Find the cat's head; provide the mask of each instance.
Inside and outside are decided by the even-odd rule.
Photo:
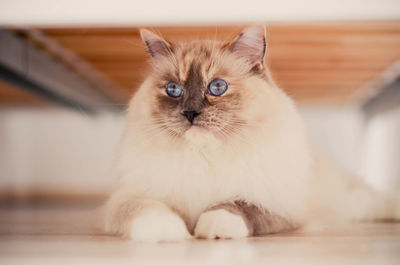
[[[266,51],[266,43],[265,28],[261,26],[255,26],[246,29],[235,38],[226,42],[210,41],[196,41],[174,44],[147,30],[141,30],[141,36],[152,58],[152,73],[145,83],[144,88],[150,99],[148,103],[150,119],[152,124],[173,137],[178,138],[186,136],[194,131],[213,135],[219,138],[226,138],[236,134],[245,128],[250,128],[264,119],[269,104],[267,99],[268,87],[275,88],[267,73],[264,60]]]

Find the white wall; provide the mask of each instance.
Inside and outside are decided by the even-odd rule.
[[[114,150],[124,123],[121,115],[105,114],[105,113],[95,116],[88,116],[79,112],[60,108],[2,108],[0,112],[0,190],[12,191],[21,194],[27,191],[58,193],[100,193],[109,189],[115,177],[111,172]]]
[[[400,189],[400,107],[395,109],[385,112],[371,119],[368,125],[366,133],[365,150],[365,156],[363,162],[363,173],[371,184],[382,190],[391,190],[395,191]]]
[[[399,0],[281,0],[277,1],[267,0],[251,0],[243,1],[221,0],[217,1],[213,0],[192,1],[184,0],[155,0],[149,1],[115,0],[111,1],[107,0],[37,0],[33,1],[25,0],[0,0],[0,24],[7,25],[98,25],[144,25],[199,24],[245,23],[259,21],[310,21],[367,20],[392,20],[400,18]]]
[[[300,111],[308,127],[310,137],[311,141],[318,150],[323,152],[341,166],[348,170],[357,174],[362,174],[361,164],[362,160],[362,147],[364,140],[365,126],[363,113],[359,106],[321,106],[319,107],[302,107]]]

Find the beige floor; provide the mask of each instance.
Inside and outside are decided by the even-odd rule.
[[[106,235],[93,228],[96,217],[93,213],[93,204],[76,203],[67,205],[53,204],[8,205],[0,207],[0,264],[38,264],[42,265],[49,264],[364,264],[375,264],[379,265],[394,264],[400,264],[400,223],[362,224],[354,224],[311,233],[296,233],[238,240],[214,241],[196,240],[179,243],[139,244]]]

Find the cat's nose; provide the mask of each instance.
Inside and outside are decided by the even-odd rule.
[[[193,123],[194,118],[200,114],[202,112],[194,111],[183,111],[182,115],[183,115],[187,118],[190,123]]]

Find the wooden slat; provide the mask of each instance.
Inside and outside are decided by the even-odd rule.
[[[24,105],[28,104],[30,105],[41,106],[45,105],[45,102],[39,98],[37,96],[27,92],[21,90],[21,89],[1,80],[0,81],[0,104],[3,105]]]
[[[109,103],[109,99],[95,89],[86,80],[79,78],[76,72],[72,71],[49,55],[44,50],[37,47],[27,40],[19,37],[13,32],[5,30],[0,30],[0,51],[1,77],[13,83],[38,94],[42,97],[62,105],[87,110],[87,111],[97,109],[99,104]]]
[[[304,103],[339,103],[352,102],[356,99],[352,96],[356,90],[361,94],[360,89],[391,65],[400,59],[400,21],[390,21],[388,22],[350,22],[334,23],[272,24],[267,28],[268,46],[268,52],[267,61],[278,84],[297,100]],[[42,29],[44,33],[64,47],[70,50],[91,64],[97,69],[132,93],[145,77],[148,57],[139,36],[138,28],[86,28]],[[239,25],[220,27],[165,27],[151,28],[166,38],[175,41],[203,39],[225,39],[234,37],[244,27]]]
[[[84,79],[90,82],[95,88],[99,93],[103,94],[112,101],[119,102],[126,97],[124,89],[118,86],[114,81],[109,79],[104,75],[89,64],[74,53],[64,48],[56,42],[44,35],[41,31],[32,29],[28,30],[24,30],[23,33],[32,41],[36,44],[40,46],[67,66],[72,69],[80,75]]]

